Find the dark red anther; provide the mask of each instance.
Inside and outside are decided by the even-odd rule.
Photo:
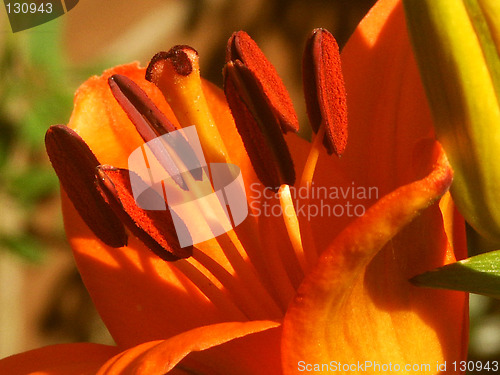
[[[264,185],[277,189],[282,184],[294,185],[295,180],[295,173],[292,159],[282,133],[288,131],[298,132],[298,120],[290,98],[281,80],[273,67],[253,40],[245,33],[241,31],[233,34],[228,43],[226,58],[227,62],[224,68],[224,87],[225,95],[248,154],[258,177]]]
[[[264,99],[279,123],[284,134],[288,131],[297,132],[299,129],[298,119],[291,99],[282,81],[273,65],[269,61],[252,38],[244,31],[234,32],[228,42],[226,53],[226,63],[232,61],[233,63],[238,60],[251,71],[254,78],[259,83],[261,87],[259,95]]]
[[[169,210],[145,210],[137,206],[132,190],[130,179],[130,171],[109,166],[103,165],[98,167],[98,186],[103,196],[129,230],[147,246],[152,251],[161,258],[167,261],[173,261],[188,257],[192,255],[192,246],[188,246],[183,248],[180,246],[172,218]],[[163,200],[161,196],[157,195],[156,199]],[[155,192],[149,191],[148,194],[156,194]],[[187,229],[183,232],[188,233]]]
[[[113,95],[134,125],[145,142],[148,142],[163,135],[178,130],[156,106],[142,89],[137,84],[127,77],[123,75],[113,75],[107,80]],[[170,155],[164,142],[151,142],[149,146],[154,155],[166,171],[179,186],[185,190],[188,189],[174,160]],[[190,172],[196,180],[201,180],[202,176],[202,172],[201,165],[190,145],[184,137],[177,136],[169,139],[171,146],[177,150],[181,150],[182,157],[187,158],[191,161],[198,164],[198,168],[194,168]]]
[[[108,83],[114,97],[126,113],[129,118],[137,128],[142,137],[146,142],[157,137],[177,129],[161,111],[156,106],[142,89],[133,81],[129,78],[123,75],[116,74],[108,78]]]
[[[127,245],[127,235],[121,222],[95,187],[96,168],[100,163],[82,138],[74,130],[62,125],[56,125],[49,128],[45,137],[46,150],[53,167],[65,192],[84,221],[97,237],[106,244],[113,247],[120,247]]]
[[[317,133],[321,124],[324,123],[325,129],[324,145],[330,154],[334,152],[339,156],[344,152],[347,142],[347,105],[345,89],[338,46],[332,34],[323,29],[314,29],[307,42],[303,57],[303,82],[307,111],[313,130]]]
[[[260,90],[258,82],[252,79],[252,73],[238,60],[236,63],[228,62],[224,69],[224,91],[238,130],[257,176],[265,186],[277,189],[283,184],[293,185],[296,177],[292,159],[280,129],[276,122],[267,122],[266,120],[273,116],[269,108],[259,95],[252,95]]]

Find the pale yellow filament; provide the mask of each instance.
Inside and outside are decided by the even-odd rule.
[[[325,127],[324,122],[321,122],[320,126],[317,133],[314,138],[311,148],[309,152],[308,157],[303,170],[300,182],[299,187],[305,187],[309,189],[312,184],[313,177],[318,160],[324,137],[325,131]]]

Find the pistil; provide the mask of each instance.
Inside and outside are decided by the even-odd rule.
[[[223,163],[228,161],[227,151],[209,108],[203,91],[203,87],[200,75],[198,54],[194,49],[188,46],[176,46],[167,52],[160,52],[153,57],[146,71],[146,79],[154,83],[161,91],[174,112],[177,119],[182,127],[195,125],[201,141],[205,156],[209,162],[218,162]]]

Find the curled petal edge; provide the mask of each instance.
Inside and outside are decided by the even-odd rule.
[[[320,258],[314,270],[305,278],[288,310],[283,323],[282,354],[284,375],[297,374],[297,363],[306,359],[312,363],[329,363],[334,354],[328,352],[328,337],[326,327],[334,322],[333,318],[339,314],[354,285],[376,254],[403,228],[440,198],[450,187],[454,175],[440,144],[435,142],[438,155],[430,173],[424,178],[399,188],[382,198],[366,211],[365,215],[356,220],[339,234]]]

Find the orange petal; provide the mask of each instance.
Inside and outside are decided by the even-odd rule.
[[[179,368],[191,369],[195,369],[199,372],[193,372],[208,375],[217,375],[221,374],[228,375],[282,375],[280,350],[281,346],[281,337],[282,331],[281,326],[245,336],[211,348],[203,351],[193,352],[188,356],[179,364]]]
[[[462,215],[459,213],[449,191],[441,199],[439,205],[441,211],[443,215],[443,222],[446,233],[450,243],[453,247],[454,258],[457,260],[462,260],[466,258],[468,254],[465,221]],[[450,263],[454,261],[450,259]]]
[[[404,14],[400,1],[395,0],[382,0],[377,3],[360,24],[343,50],[341,56],[347,95],[349,130],[349,143],[343,156],[341,162],[359,186],[378,186],[382,197],[399,186],[413,181],[415,176],[408,172],[413,160],[414,147],[422,138],[434,138],[432,119],[406,30]]]
[[[174,264],[166,262],[155,255],[134,236],[130,236],[128,246],[116,249],[107,246],[97,239],[84,223],[63,193],[63,211],[66,233],[74,254],[79,271],[98,311],[111,334],[119,346],[126,347],[135,346],[142,342],[165,338],[199,326],[221,322],[225,317],[195,286],[191,281],[177,270]]]
[[[306,277],[288,311],[284,322],[282,351],[284,371],[287,375],[301,372],[299,364],[320,364],[332,361],[347,364],[365,363],[398,364],[403,368],[405,364],[430,364],[431,370],[422,370],[418,373],[435,373],[435,363],[463,359],[463,347],[465,294],[439,291],[435,293],[413,287],[407,280],[423,269],[429,269],[448,261],[451,250],[444,232],[440,210],[433,203],[446,192],[451,182],[452,172],[441,148],[438,144],[435,150],[438,154],[431,173],[423,179],[401,187],[381,199],[343,231],[323,254],[313,272]],[[371,368],[367,372],[379,372]]]
[[[223,323],[215,325],[200,327],[180,334],[169,339],[143,343],[111,358],[99,371],[96,375],[121,375],[126,374],[145,375],[166,374],[171,370],[185,357],[190,353],[205,350],[245,336],[269,330],[280,325],[272,321],[253,321],[242,323]],[[215,367],[208,374],[225,367],[223,363],[204,363],[205,368]],[[246,373],[243,367],[241,372],[234,368],[232,373],[239,374]],[[260,342],[262,351],[267,347],[266,342]],[[224,370],[217,373],[229,374]]]
[[[0,374],[17,375],[37,374],[42,375],[94,375],[97,371],[108,359],[117,354],[119,350],[115,347],[97,344],[81,343],[75,344],[65,344],[49,346],[15,355],[0,360]]]

